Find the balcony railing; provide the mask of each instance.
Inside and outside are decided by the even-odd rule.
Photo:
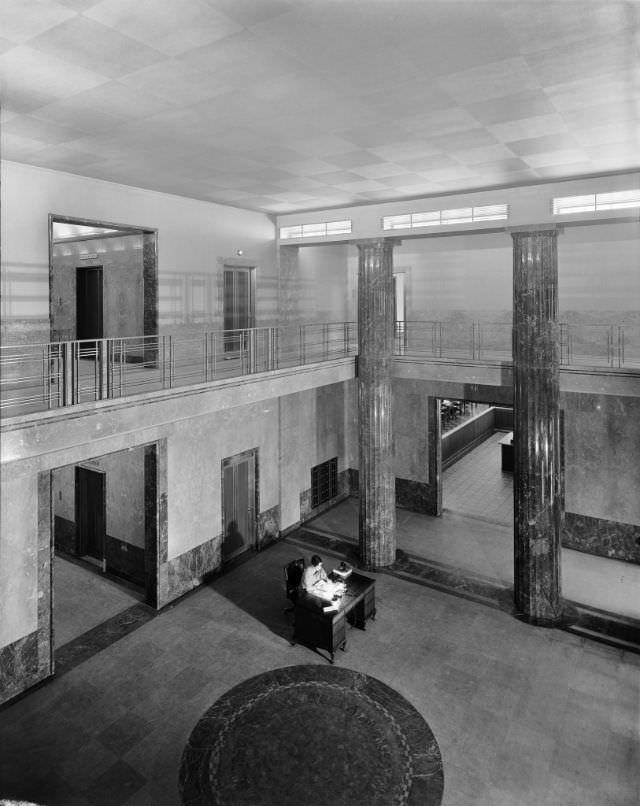
[[[40,411],[92,401],[117,398],[125,396],[331,360],[357,354],[357,324],[353,322],[332,322],[289,327],[270,327],[208,332],[180,336],[168,335],[62,342],[34,345],[7,346],[0,348],[0,408],[6,416]],[[464,361],[511,361],[512,323],[475,322],[465,323],[410,321],[395,323],[394,354],[426,360],[441,359]],[[561,324],[559,331],[559,357],[562,365],[640,368],[640,326]]]
[[[296,366],[354,355],[357,350],[357,326],[351,322],[307,324],[297,327],[270,327],[208,332],[177,336],[169,335],[58,342],[45,344],[0,347],[0,407],[5,415],[40,411],[92,401],[114,398]]]
[[[394,351],[397,356],[405,355],[414,357],[485,361],[490,360],[512,361],[512,323],[468,322],[409,321],[396,323]],[[605,366],[611,368],[640,368],[640,326],[631,326],[588,324],[559,324],[559,362],[565,366]]]

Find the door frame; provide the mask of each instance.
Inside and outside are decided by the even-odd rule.
[[[55,313],[58,303],[54,296],[54,248],[53,229],[54,223],[66,223],[106,229],[116,231],[108,237],[137,234],[142,235],[143,243],[143,336],[156,336],[158,332],[158,232],[157,228],[117,223],[115,222],[49,213],[48,217],[49,281],[49,340],[53,342],[61,340],[55,328]],[[145,356],[146,360],[157,360],[157,346],[151,346]]]
[[[259,448],[253,448],[235,455],[223,458],[220,465],[221,471],[220,481],[221,501],[221,535],[220,552],[221,562],[229,562],[249,550],[256,550],[258,543],[258,534],[259,492]],[[224,470],[230,466],[244,462],[250,461],[250,476],[253,476],[253,497],[249,489],[249,497],[252,502],[251,532],[250,538],[247,542],[246,547],[229,558],[222,558],[222,546],[224,539],[226,527],[224,481]]]

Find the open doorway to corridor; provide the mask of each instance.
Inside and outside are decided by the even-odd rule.
[[[139,603],[154,604],[156,587],[157,519],[155,515],[156,483],[155,445],[141,446],[53,469],[50,474],[53,545],[53,579],[52,618],[55,651]]]
[[[513,522],[513,411],[511,407],[460,400],[439,399],[442,469],[442,512],[454,512],[504,526],[511,526]]]

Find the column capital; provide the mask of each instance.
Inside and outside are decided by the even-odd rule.
[[[564,230],[564,225],[553,223],[548,224],[526,225],[510,227],[505,227],[504,231],[510,234],[514,238],[517,236],[539,235],[545,233],[552,235],[556,235],[562,233]]]
[[[402,242],[401,239],[394,237],[380,237],[378,238],[372,238],[353,240],[349,241],[350,244],[355,245],[359,248],[367,248],[365,247],[381,249],[388,247],[392,248],[396,246],[400,246]]]

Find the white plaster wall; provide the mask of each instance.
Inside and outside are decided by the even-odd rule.
[[[222,530],[221,489],[221,465],[223,459],[258,447],[259,471],[260,510],[266,510],[279,502],[278,451],[278,417],[277,400],[268,400],[257,404],[233,408],[184,422],[176,423],[168,440],[168,558],[173,558],[221,534]]]
[[[48,319],[48,214],[53,214],[158,229],[159,285],[175,277],[217,275],[221,269],[219,258],[235,258],[240,248],[248,261],[258,264],[256,287],[256,324],[275,318],[277,303],[277,277],[275,255],[275,229],[272,221],[267,215],[50,170],[4,161],[1,166],[3,313],[5,328],[9,323],[7,319]],[[16,294],[27,297],[26,301],[11,299]],[[222,300],[217,300],[218,309],[222,310]]]
[[[0,614],[0,648],[34,631],[37,627],[38,510],[38,473],[22,475],[3,469],[1,476],[2,484],[2,506],[0,510]]]

